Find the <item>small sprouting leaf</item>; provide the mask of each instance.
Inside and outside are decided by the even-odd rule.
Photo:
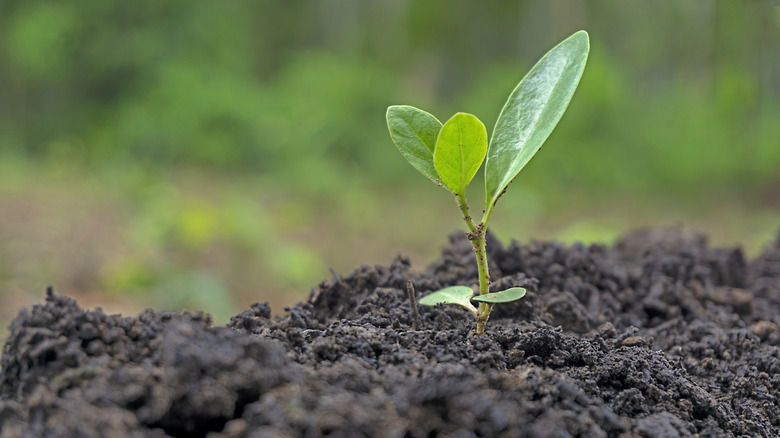
[[[472,300],[489,303],[505,303],[514,301],[524,297],[526,293],[526,289],[519,287],[512,288],[497,292],[476,296],[472,298]]]
[[[559,121],[567,107],[581,78],[589,52],[589,40],[587,32],[579,31],[560,43],[543,57],[520,82],[509,97],[499,116],[488,148],[485,172],[486,192],[486,215],[488,216],[496,202],[508,185],[541,147]]]
[[[443,183],[455,194],[462,195],[484,160],[487,149],[487,134],[484,124],[472,114],[458,113],[445,123],[438,135],[434,152],[433,160],[435,168]]]
[[[442,127],[441,122],[432,115],[426,112],[408,105],[394,105],[387,108],[386,118],[391,137],[400,152],[417,170],[437,184],[443,185],[433,164],[433,155],[437,137]]]
[[[423,297],[418,300],[418,303],[422,305],[432,306],[440,303],[447,304],[454,304],[459,305],[467,309],[476,315],[477,309],[470,302],[470,301],[475,292],[469,287],[465,286],[452,286],[434,292]]]

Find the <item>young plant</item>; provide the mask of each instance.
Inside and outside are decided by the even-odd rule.
[[[466,234],[475,252],[479,277],[479,296],[468,286],[453,286],[432,293],[420,299],[419,303],[425,305],[444,303],[460,305],[471,311],[477,319],[476,334],[483,334],[493,305],[518,300],[526,294],[525,289],[517,287],[494,293],[489,292],[490,280],[486,250],[486,232],[491,215],[498,200],[520,171],[540,148],[564,113],[581,78],[589,51],[589,39],[586,31],[579,31],[553,48],[536,64],[511,93],[499,116],[488,145],[485,125],[472,114],[457,113],[444,124],[427,112],[407,105],[390,106],[387,111],[387,122],[391,137],[401,153],[415,168],[432,181],[448,190],[453,194],[468,227]],[[465,194],[466,188],[482,164],[485,159],[485,206],[481,220],[476,224],[470,213]],[[477,309],[471,304],[471,300],[480,302]]]

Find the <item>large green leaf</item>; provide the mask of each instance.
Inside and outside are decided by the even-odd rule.
[[[429,113],[408,105],[394,105],[387,108],[386,118],[391,137],[400,152],[417,170],[437,184],[442,185],[433,163],[433,155],[437,137],[442,127],[441,122]]]
[[[526,293],[526,289],[519,287],[512,288],[497,292],[485,294],[473,297],[472,300],[489,303],[505,303],[514,301],[524,297]]]
[[[499,116],[488,148],[485,172],[486,192],[486,216],[489,216],[496,202],[508,185],[539,149],[555,127],[565,111],[581,78],[589,51],[589,39],[586,31],[579,31],[559,44],[545,55],[520,82],[509,97]]]
[[[456,195],[463,195],[466,187],[473,178],[483,161],[487,150],[487,134],[484,124],[471,114],[458,113],[445,123],[438,135],[434,152],[434,165],[442,182]]]
[[[470,301],[475,292],[469,287],[465,286],[453,286],[436,291],[423,297],[418,300],[418,303],[422,305],[432,306],[438,304],[454,304],[459,305],[467,309],[471,312],[476,315],[477,310],[470,302]]]

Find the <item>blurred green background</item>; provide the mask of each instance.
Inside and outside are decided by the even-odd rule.
[[[145,307],[207,310],[221,323],[254,301],[270,301],[275,313],[302,298],[333,270],[343,274],[360,264],[386,264],[399,252],[411,256],[417,270],[435,258],[450,232],[464,227],[452,199],[407,165],[390,141],[383,116],[389,104],[412,104],[447,120],[456,110],[474,113],[491,129],[508,93],[542,54],[576,30],[587,29],[591,36],[591,55],[581,85],[556,131],[502,199],[491,226],[502,241],[558,238],[563,241],[610,242],[627,229],[646,226],[683,226],[708,233],[716,245],[743,245],[754,255],[780,228],[780,1],[459,1],[364,0],[191,2],[182,0],[121,2],[94,0],[71,2],[6,0],[0,3],[0,320],[4,328],[20,307],[41,301],[46,284],[106,311],[132,313]],[[480,190],[469,195],[474,209],[483,202]]]

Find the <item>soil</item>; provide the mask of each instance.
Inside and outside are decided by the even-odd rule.
[[[233,317],[227,327],[213,327],[207,313],[145,311],[137,316],[106,315],[100,310],[83,310],[74,300],[48,290],[45,304],[22,310],[10,327],[10,336],[3,350],[0,386],[0,437],[389,437],[661,437],[780,436],[780,412],[776,407],[780,387],[780,238],[749,262],[740,249],[710,248],[704,236],[676,229],[639,231],[626,236],[612,247],[542,242],[504,246],[491,237],[488,248],[495,290],[519,285],[530,290],[524,300],[495,307],[485,335],[474,336],[474,318],[456,306],[419,307],[419,330],[414,330],[405,284],[411,279],[419,295],[453,284],[476,285],[477,273],[472,250],[462,233],[453,234],[440,259],[420,273],[412,269],[408,260],[399,256],[388,266],[363,266],[349,274],[322,282],[305,301],[272,319],[269,305],[259,303]]]

